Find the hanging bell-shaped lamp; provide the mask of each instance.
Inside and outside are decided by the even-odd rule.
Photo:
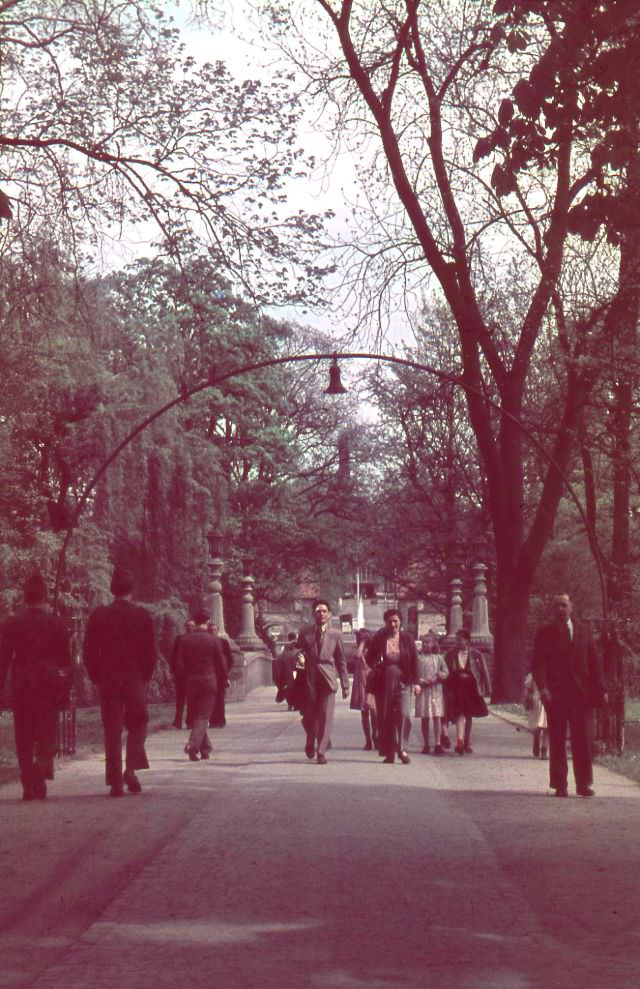
[[[330,395],[346,394],[347,390],[342,384],[340,376],[340,369],[338,363],[337,356],[334,355],[332,362],[329,369],[329,385],[324,391],[325,394]]]

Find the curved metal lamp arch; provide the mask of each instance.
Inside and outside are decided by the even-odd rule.
[[[151,413],[134,428],[110,453],[84,488],[67,529],[57,562],[53,604],[57,605],[67,550],[74,531],[90,496],[110,465],[125,448],[152,423],[167,412],[208,388],[217,386],[235,377],[279,365],[326,360],[373,360],[418,370],[460,387],[477,396],[516,425],[558,474],[577,509],[588,536],[593,558],[598,572],[604,621],[608,618],[608,598],[606,580],[602,563],[597,548],[597,540],[580,499],[572,484],[555,460],[519,418],[503,408],[500,403],[486,395],[461,377],[420,362],[391,355],[369,352],[333,352],[325,353],[290,355],[266,359],[210,377],[192,388],[184,391]]]

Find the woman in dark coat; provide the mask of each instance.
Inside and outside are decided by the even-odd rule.
[[[456,633],[456,644],[445,656],[449,674],[445,688],[447,717],[456,723],[457,739],[455,750],[459,755],[472,752],[471,741],[472,721],[473,717],[485,717],[489,712],[483,697],[491,695],[491,686],[489,672],[483,656],[479,651],[470,647],[470,631],[461,627]]]
[[[402,763],[410,763],[410,758],[402,745],[408,738],[407,726],[411,723],[410,701],[411,693],[420,693],[418,677],[418,661],[415,643],[412,637],[401,630],[401,615],[398,609],[392,608],[384,613],[385,626],[374,634],[369,646],[367,661],[374,670],[376,704],[380,750],[386,763],[394,763],[396,751]]]

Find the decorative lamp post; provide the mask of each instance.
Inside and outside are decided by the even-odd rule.
[[[209,559],[207,563],[208,580],[207,597],[208,608],[213,622],[217,625],[219,633],[226,634],[224,618],[221,577],[223,570],[223,560],[220,555],[224,535],[217,529],[213,529],[206,535],[209,546]]]
[[[472,622],[471,634],[474,641],[479,640],[484,643],[490,644],[493,638],[489,628],[486,574],[488,568],[483,562],[477,562],[473,567],[474,595],[473,599]]]
[[[253,577],[247,574],[241,580],[243,590],[242,597],[241,631],[236,641],[243,651],[253,651],[264,650],[264,644],[256,633],[255,624],[254,587],[255,581]]]
[[[451,599],[448,638],[453,639],[456,633],[463,625],[462,588],[462,580],[456,577],[451,580]]]

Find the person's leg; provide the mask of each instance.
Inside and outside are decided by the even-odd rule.
[[[38,703],[36,715],[35,738],[34,761],[43,779],[53,779],[53,765],[58,745],[58,735],[59,711],[48,698],[42,697]]]
[[[317,747],[317,751],[318,759],[324,758],[329,747],[333,725],[336,694],[327,686],[325,687],[317,686],[316,691],[318,696],[317,713],[317,726],[316,730],[318,742]]]
[[[462,755],[464,752],[464,742],[465,720],[464,714],[461,714],[456,717],[456,752]]]
[[[421,724],[423,740],[423,753],[427,754],[430,750],[429,745],[429,719],[426,717],[421,717]]]
[[[174,679],[175,686],[176,702],[174,722],[174,726],[178,729],[182,727],[187,690],[185,677],[180,674]]]
[[[13,705],[13,714],[15,749],[20,772],[20,777],[23,789],[23,799],[28,800],[33,799],[35,795],[33,789],[33,774],[35,735],[35,715],[27,697],[15,697]]]
[[[399,754],[406,755],[406,751],[408,747],[411,731],[411,693],[410,688],[403,684],[399,688],[397,699],[398,709],[398,728]]]
[[[368,751],[372,749],[373,745],[370,724],[370,714],[368,710],[361,711],[361,722],[363,731],[365,738],[365,744],[364,748]]]
[[[375,710],[371,709],[369,712],[370,716],[371,728],[373,747],[377,749],[379,741],[379,728],[377,714]]]
[[[444,751],[440,742],[441,736],[441,717],[434,715],[433,720],[434,753],[438,755]]]
[[[316,709],[317,697],[315,693],[311,696],[307,690],[304,698],[303,705],[301,709],[302,717],[302,726],[306,734],[305,751],[307,758],[311,759],[315,757],[316,739],[317,711]]]
[[[148,719],[147,700],[146,702],[147,686],[142,681],[136,680],[125,686],[124,724],[127,730],[126,755],[126,770],[132,773],[136,770],[149,768],[145,747]]]
[[[589,789],[592,783],[592,765],[591,732],[590,721],[592,717],[592,709],[586,709],[580,701],[579,701],[572,704],[569,711],[569,721],[573,770],[577,792],[584,795]]]
[[[540,730],[540,758],[544,760],[548,759],[548,730],[544,728]]]
[[[550,787],[561,793],[566,794],[567,788],[567,778],[568,772],[566,750],[566,737],[568,718],[566,699],[561,696],[555,696],[550,702],[547,713],[548,719],[550,766]]]
[[[451,744],[449,739],[448,726],[449,723],[446,717],[442,719],[442,724],[440,736],[440,744],[443,749],[449,749]]]
[[[108,685],[103,685],[100,689],[100,702],[104,736],[106,785],[112,787],[112,791],[122,791],[122,734],[124,726],[124,700],[115,689]]]
[[[210,708],[206,701],[207,692],[202,690],[201,686],[192,682],[187,689],[189,709],[191,713],[191,727],[189,737],[184,750],[192,761],[197,761],[208,725]]]
[[[472,716],[468,715],[469,716],[465,716],[464,739],[464,748],[466,753],[471,753],[472,751],[471,743],[472,721]]]
[[[192,761],[196,761],[203,747],[206,734],[207,736],[208,716],[197,711],[192,711],[192,725],[187,743],[185,747],[186,752]]]
[[[540,753],[540,739],[541,729],[535,729],[533,733],[533,739],[532,752],[534,757],[537,758]]]

